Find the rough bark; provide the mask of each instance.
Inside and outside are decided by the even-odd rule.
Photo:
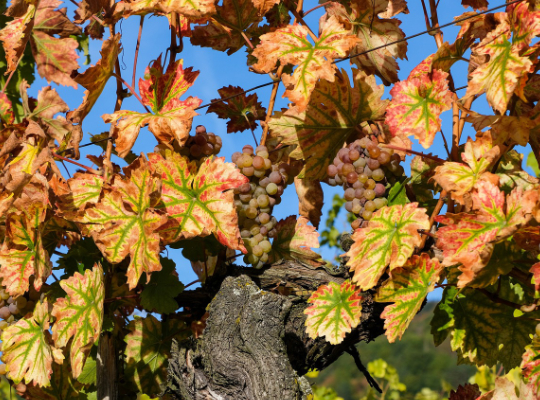
[[[341,276],[335,276],[324,269],[315,269],[290,261],[275,264],[264,270],[231,266],[224,272],[227,276],[216,290],[217,294],[211,294],[211,282],[202,289],[192,292],[192,296],[182,295],[178,299],[181,304],[196,309],[203,307],[212,299],[208,307],[209,314],[205,331],[201,338],[174,343],[169,364],[169,378],[167,392],[172,398],[189,400],[210,399],[256,400],[261,399],[304,399],[311,391],[309,384],[302,376],[311,368],[324,369],[359,341],[370,341],[383,333],[383,322],[379,317],[385,305],[373,302],[371,293],[366,292],[361,324],[349,334],[340,345],[331,345],[323,339],[310,339],[304,329],[306,301],[312,291],[322,284],[331,281],[341,283],[348,272],[342,271]],[[281,293],[291,293],[287,296],[276,293],[278,286]]]

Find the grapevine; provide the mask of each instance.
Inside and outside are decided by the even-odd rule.
[[[0,2],[0,373],[22,398],[46,400],[144,398],[312,398],[313,392],[304,374],[325,368],[347,351],[374,389],[381,390],[362,362],[354,345],[384,334],[390,343],[400,340],[436,289],[441,289],[430,325],[435,346],[448,340],[460,363],[497,368],[499,375],[488,391],[468,384],[449,394],[449,400],[532,399],[540,398],[540,169],[539,0],[462,0],[460,4],[430,0],[332,0],[308,7],[303,1],[266,0],[112,1],[13,0]],[[211,83],[229,76],[219,61],[196,63],[216,51],[235,56],[254,78],[254,86],[208,87]],[[316,251],[320,244],[337,247],[337,237],[343,238],[335,266]],[[349,212],[350,236],[337,231],[340,207]],[[166,45],[151,36],[149,29],[168,28]],[[191,265],[198,278],[187,281],[183,265]],[[413,40],[433,40],[433,54]],[[419,21],[425,21],[425,30],[406,32]],[[423,60],[415,66],[405,63],[419,54]],[[319,238],[320,221],[330,229]],[[136,19],[137,31],[122,22]],[[339,191],[329,208],[328,193]]]

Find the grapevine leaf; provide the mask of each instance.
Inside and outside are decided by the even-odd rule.
[[[20,59],[30,38],[34,23],[34,19],[36,12],[37,1],[33,1],[24,4],[24,12],[22,12],[13,20],[6,24],[6,25],[0,32],[0,39],[3,43],[7,64],[6,74],[16,70]]]
[[[527,157],[526,166],[531,168],[536,177],[540,177],[540,168],[537,160],[536,159],[534,152],[530,152]]]
[[[388,206],[399,205],[404,205],[410,202],[406,194],[405,185],[400,182],[396,182],[391,188],[388,194]]]
[[[479,211],[457,214],[448,214],[436,217],[436,221],[446,225],[437,231],[437,245],[443,252],[443,265],[449,266],[461,263],[460,269],[463,273],[458,284],[459,287],[463,287],[484,267],[491,257],[494,242],[499,241],[511,235],[531,218],[531,213],[538,199],[538,193],[532,190],[524,192],[519,188],[514,189],[506,199],[504,193],[493,183],[486,181],[477,183],[477,191],[473,193],[473,205]]]
[[[258,37],[260,34],[258,25],[262,20],[263,16],[269,11],[271,7],[280,2],[277,0],[262,1],[242,0],[224,0],[222,4],[217,7],[216,11],[208,25],[195,27],[191,41],[193,45],[198,45],[212,48],[219,51],[226,51],[229,56],[247,44],[242,34],[243,33],[248,39]]]
[[[83,368],[80,375],[78,376],[77,381],[83,384],[88,385],[95,384],[97,380],[97,363],[96,359],[97,353],[97,344],[92,347],[92,348],[86,360]]]
[[[196,164],[175,152],[166,149],[160,153],[149,154],[150,162],[161,176],[163,183],[162,197],[165,210],[169,217],[169,224],[160,231],[168,243],[197,236],[206,236],[213,233],[222,244],[232,249],[246,251],[241,238],[238,225],[238,218],[234,205],[234,195],[232,189],[236,188],[249,181],[232,163],[225,163],[223,158],[206,158],[197,170]]]
[[[536,325],[534,321],[514,318],[514,308],[503,304],[498,304],[492,301],[491,297],[497,289],[497,286],[492,286],[481,291],[469,289],[460,291],[454,290],[453,301],[445,303],[450,310],[452,321],[446,324],[452,335],[451,345],[453,350],[458,352],[459,356],[478,365],[494,366],[498,361],[502,363],[507,371],[519,365],[525,348],[530,342],[529,335],[533,333]],[[518,286],[513,284],[507,279],[502,279],[499,297],[513,302],[517,301],[516,291]]]
[[[165,382],[167,373],[167,360],[170,356],[170,351],[173,338],[180,339],[187,337],[190,333],[189,328],[182,322],[176,319],[165,319],[161,322],[151,315],[145,318],[136,317],[128,326],[129,333],[125,336],[126,348],[125,352],[127,367],[127,375],[132,377],[138,389],[143,393],[156,394],[162,391],[159,385]]]
[[[201,100],[190,96],[185,101],[179,99],[193,84],[198,75],[198,71],[193,73],[192,68],[183,69],[183,59],[170,64],[164,74],[160,56],[146,71],[145,75],[150,77],[146,80],[140,79],[139,88],[143,104],[151,107],[153,113],[140,113],[126,110],[118,111],[112,114],[104,114],[103,118],[106,123],[114,123],[116,127],[117,137],[115,141],[117,151],[120,157],[125,157],[133,146],[142,127],[149,125],[149,129],[160,143],[169,143],[175,140],[181,145],[185,143],[189,135],[193,117],[198,114],[193,110],[201,104]]]
[[[260,43],[251,54],[259,60],[252,68],[267,73],[274,69],[278,61],[283,65],[292,64],[297,66],[293,74],[283,74],[282,79],[287,89],[282,97],[287,97],[295,103],[299,112],[304,111],[307,107],[312,93],[318,80],[323,79],[333,83],[336,69],[332,63],[333,59],[346,56],[349,51],[356,45],[359,40],[356,36],[350,34],[338,21],[333,15],[321,23],[321,34],[314,45],[308,41],[308,29],[301,25],[291,25],[260,36]]]
[[[206,113],[215,112],[220,119],[228,119],[227,126],[227,133],[242,132],[248,129],[253,130],[257,128],[256,120],[264,120],[266,117],[266,111],[259,101],[256,94],[246,95],[241,87],[233,86],[228,86],[218,90],[221,99],[226,99],[231,96],[237,96],[227,100],[219,101],[219,99],[213,99]]]
[[[69,186],[70,192],[62,198],[62,208],[68,211],[84,210],[89,205],[93,206],[97,204],[99,200],[104,183],[105,182],[103,177],[95,174],[76,172],[67,182]]]
[[[295,260],[316,267],[324,264],[319,254],[311,250],[311,248],[318,248],[319,244],[318,240],[319,234],[313,226],[308,225],[309,220],[302,216],[297,219],[296,216],[290,216],[285,219],[278,222],[276,226],[276,236],[272,244],[272,249],[269,255],[269,263],[273,263],[282,259],[291,260]]]
[[[535,400],[536,398],[533,392],[533,386],[524,384],[519,378],[516,384],[504,376],[502,377],[496,377],[495,382],[495,389],[481,395],[477,400]]]
[[[11,125],[14,121],[14,115],[12,107],[13,107],[11,102],[8,97],[5,93],[0,93],[0,121],[1,121],[3,125]]]
[[[481,94],[485,92],[487,96],[488,103],[496,110],[504,114],[511,97],[518,87],[523,76],[531,71],[533,64],[527,57],[520,56],[518,46],[514,47],[509,40],[510,34],[510,28],[507,23],[501,23],[497,28],[487,35],[485,39],[481,42],[476,49],[479,55],[488,56],[489,61],[475,69],[470,75],[470,79],[465,98]]]
[[[77,88],[77,84],[71,77],[71,73],[79,67],[77,61],[78,57],[76,50],[79,46],[77,40],[69,37],[71,35],[81,34],[81,30],[68,19],[65,14],[65,10],[54,11],[54,8],[62,3],[56,0],[40,1],[36,14],[35,22],[30,43],[35,60],[38,72],[40,76],[61,85],[70,86]],[[59,39],[51,35],[57,34],[61,37]]]
[[[491,128],[490,132],[493,138],[493,144],[496,145],[510,141],[525,147],[529,140],[530,131],[537,125],[532,120],[526,117],[520,117],[500,115],[482,115],[470,110],[465,110],[469,115],[464,119],[468,122],[471,122],[475,130],[479,131],[487,127]]]
[[[522,357],[522,362],[520,366],[522,371],[525,382],[532,386],[533,392],[537,397],[540,396],[540,352],[537,346],[532,345],[527,347],[527,349]]]
[[[396,339],[400,339],[414,317],[420,309],[424,300],[429,292],[433,291],[435,283],[438,281],[442,268],[437,259],[431,259],[425,252],[420,256],[414,256],[401,268],[394,269],[392,272],[392,278],[387,280],[378,290],[374,301],[385,303],[388,302],[393,302],[393,304],[386,306],[381,316],[385,321],[385,333],[390,343],[394,343]]]
[[[475,148],[475,143],[469,137],[465,145],[464,152],[460,155],[465,163],[452,162],[448,161],[441,165],[435,168],[435,173],[433,178],[445,191],[449,192],[454,200],[463,203],[463,196],[468,193],[474,188],[476,184],[482,180],[482,176],[487,170],[496,154],[487,153]],[[489,171],[486,176],[490,176]]]
[[[43,400],[91,400],[81,393],[83,385],[75,380],[71,375],[71,367],[68,362],[65,362],[60,365],[56,363],[52,363],[52,377],[50,381],[50,386],[46,387],[41,387],[35,384],[27,385],[24,395],[26,399],[32,400],[36,399]]]
[[[510,150],[504,154],[499,163],[496,173],[499,177],[500,188],[506,193],[510,193],[514,188],[519,187],[524,190],[530,190],[537,186],[540,182],[538,179],[530,175],[522,169],[523,154],[521,154],[514,150]]]
[[[385,2],[378,1],[374,3],[369,0],[355,0],[346,6],[336,2],[331,2],[326,8],[329,16],[335,16],[353,35],[357,36],[360,40],[351,52],[355,54],[368,53],[352,58],[351,62],[355,63],[359,68],[370,75],[375,74],[380,77],[386,85],[399,81],[397,73],[399,68],[396,59],[406,59],[407,47],[406,41],[388,46],[385,44],[403,39],[405,35],[399,27],[401,23],[398,19],[382,19],[379,14],[385,10]]]
[[[510,26],[512,30],[512,43],[514,47],[520,50],[526,49],[530,44],[534,37],[540,35],[540,11],[533,11],[529,10],[529,5],[525,2],[514,4],[508,6],[506,15]]]
[[[145,15],[152,12],[161,13],[177,13],[187,18],[200,20],[207,17],[216,12],[215,0],[136,0],[132,1],[125,1],[123,13],[125,19],[126,18],[131,15]]]
[[[36,304],[33,314],[21,319],[4,330],[1,336],[2,344],[2,360],[6,366],[10,379],[17,383],[23,380],[27,384],[32,382],[40,386],[49,386],[53,360],[58,363],[62,363],[64,358],[61,350],[54,348],[51,344],[49,329],[49,316],[48,312],[49,304],[45,301]]]
[[[458,290],[455,286],[451,286],[444,289],[441,301],[435,307],[433,318],[430,323],[431,327],[431,333],[433,336],[435,346],[438,346],[443,343],[450,333],[455,325],[454,310],[453,303],[458,300]]]
[[[90,67],[83,73],[76,76],[75,81],[87,89],[82,103],[77,109],[68,113],[67,118],[74,123],[81,123],[91,110],[104,89],[106,84],[113,73],[115,62],[121,49],[119,42],[121,34],[117,34],[104,42],[100,52],[102,57],[95,65]]]
[[[429,219],[424,208],[418,208],[418,203],[410,203],[405,205],[397,205],[383,208],[375,212],[367,227],[357,229],[353,235],[354,243],[346,255],[349,259],[347,264],[354,273],[353,281],[364,290],[374,287],[389,265],[391,270],[403,266],[414,251],[415,246],[419,246],[422,240],[419,230],[430,230]]]
[[[333,84],[326,80],[320,80],[315,87],[306,111],[301,111],[295,106],[284,112],[276,112],[269,122],[272,137],[280,138],[284,144],[296,144],[297,148],[290,154],[294,158],[306,160],[304,168],[298,178],[313,180],[326,178],[326,172],[327,168],[345,142],[355,133],[358,126],[362,123],[369,120],[373,121],[382,119],[388,100],[380,100],[384,90],[382,85],[376,86],[374,77],[368,77],[361,71],[353,69],[354,87],[351,87],[348,75],[345,70],[337,71]]]
[[[161,259],[162,270],[152,274],[150,281],[145,286],[141,294],[141,304],[148,312],[156,312],[162,314],[167,314],[172,313],[179,308],[174,298],[183,291],[184,286],[179,280],[175,270],[175,264],[172,260],[165,258]]]
[[[96,264],[92,270],[86,270],[84,274],[76,273],[68,279],[60,281],[60,286],[66,291],[66,297],[57,299],[53,306],[52,315],[57,319],[52,329],[55,346],[59,348],[65,347],[71,339],[70,352],[70,361],[73,377],[77,378],[81,373],[87,355],[90,349],[99,337],[103,320],[103,306],[105,290],[103,280],[103,271],[100,265]]]
[[[322,208],[324,204],[324,193],[321,186],[321,182],[317,181],[296,178],[295,176],[294,181],[296,191],[299,201],[299,214],[304,217],[308,218],[312,225],[317,229],[322,215]]]
[[[34,202],[25,205],[28,209],[18,212],[10,213],[6,222],[6,238],[0,250],[0,276],[7,292],[14,297],[22,296],[29,288],[29,278],[34,275],[34,288],[39,291],[42,285],[50,275],[52,271],[52,265],[47,252],[44,248],[42,234],[46,210],[41,202]]]
[[[129,288],[135,288],[143,271],[149,276],[152,272],[161,270],[159,259],[160,245],[160,238],[157,230],[166,223],[166,217],[154,209],[159,201],[159,196],[161,183],[159,179],[150,169],[144,157],[140,157],[128,167],[124,168],[126,178],[115,176],[113,188],[103,189],[102,196],[96,206],[86,209],[83,216],[79,221],[83,227],[83,233],[92,236],[98,247],[109,262],[117,264],[129,255],[130,261],[127,272]]]
[[[448,400],[476,400],[481,394],[478,384],[472,384],[468,383],[463,386],[459,385],[456,391],[452,390],[450,392],[450,396]]]
[[[332,344],[338,344],[342,342],[346,334],[348,333],[360,323],[362,314],[362,297],[358,288],[347,280],[340,285],[332,281],[327,285],[321,285],[311,296],[308,301],[311,305],[303,311],[307,315],[306,322],[306,331],[311,338],[323,337]]]
[[[462,0],[462,5],[465,7],[471,7],[476,11],[483,11],[487,10],[488,6],[488,1],[486,0]]]
[[[517,231],[514,235],[513,238],[516,243],[521,249],[526,250],[530,252],[538,251],[540,248],[540,227],[524,226]]]
[[[395,136],[401,136],[414,135],[424,148],[429,148],[433,142],[436,132],[440,130],[441,126],[440,114],[449,109],[452,101],[452,93],[449,89],[447,81],[448,73],[438,70],[434,70],[430,73],[416,69],[411,72],[407,80],[396,83],[390,92],[392,99],[387,109],[386,120],[391,132]]]
[[[516,264],[518,260],[525,258],[523,254],[512,241],[504,241],[493,246],[493,251],[485,266],[481,265],[469,268],[459,268],[462,273],[459,277],[458,282],[459,287],[465,286],[481,288],[489,286],[496,282],[500,275],[508,274]]]

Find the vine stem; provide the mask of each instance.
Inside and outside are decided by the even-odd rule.
[[[438,16],[437,9],[437,5],[435,1],[436,0],[429,0],[431,16],[431,28],[439,28]],[[443,37],[441,29],[437,29],[434,34],[435,40],[438,48],[442,47],[443,41]]]
[[[279,86],[279,84],[281,81],[281,76],[285,65],[280,65],[276,73],[276,78],[272,88],[269,104],[267,110],[267,114],[264,122],[263,131],[260,142],[261,145],[265,145],[269,129],[269,122],[272,115]]]
[[[138,100],[148,113],[152,113],[151,112],[148,108],[143,102],[140,96],[136,93],[135,89],[126,82],[121,76],[116,73],[114,73],[113,76],[114,76],[121,81]]]
[[[247,36],[244,31],[242,31],[240,32],[242,36],[246,42],[247,44],[251,49],[252,50],[254,50],[254,46],[253,45]]]
[[[303,19],[299,11],[295,10],[291,10],[292,14],[295,16],[296,20],[297,21],[307,29],[308,33],[315,43],[316,42],[319,40],[319,39],[317,35],[315,35],[311,29]]]
[[[442,208],[444,204],[445,199],[447,195],[447,191],[442,191],[439,198],[437,203],[431,215],[429,220],[430,228],[430,230],[435,221],[436,216],[438,215]],[[431,236],[429,235],[428,235],[424,232],[421,244],[420,243],[419,249],[423,249],[427,240],[427,238]]]
[[[101,175],[101,172],[98,171],[94,169],[79,163],[73,160],[60,155],[54,152],[52,152],[53,157],[57,158],[63,161],[68,162],[82,168],[86,170],[90,173],[97,175]]]
[[[176,30],[177,28],[178,14],[174,12],[172,13],[171,14],[171,27],[170,48],[170,54],[169,65],[172,65],[176,60],[176,56],[178,48],[177,45],[177,37]]]
[[[112,171],[112,166],[111,161],[114,135],[115,125],[112,123],[109,132],[109,138],[112,139],[108,141],[105,153],[103,175],[106,181],[108,181],[109,176]],[[124,96],[123,95],[122,81],[121,76],[121,72],[119,60],[117,55],[115,63],[115,75],[117,83],[116,95],[117,95],[114,109],[114,113],[120,110],[122,106]],[[115,28],[112,23],[109,27],[111,37],[115,36]]]
[[[141,40],[144,21],[144,15],[141,15],[137,41],[136,46],[134,60],[132,79],[132,86],[133,90],[135,88],[136,80],[136,74],[138,59],[139,52]]]
[[[408,149],[397,146],[385,144],[382,144],[382,148],[383,147],[399,151],[402,151],[407,153],[410,155],[414,154],[415,155],[421,156],[423,158],[427,158],[432,160],[438,163],[445,163],[445,160],[442,159],[436,156],[428,155],[421,152],[418,152],[411,149]]]
[[[332,3],[332,1],[328,1],[328,2],[323,3],[316,6],[309,10],[304,13],[303,14],[304,19],[307,15],[319,8],[324,7]]]

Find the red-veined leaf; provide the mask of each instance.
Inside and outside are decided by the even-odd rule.
[[[297,145],[296,149],[291,153],[291,157],[306,160],[305,165],[298,178],[312,180],[323,179],[327,177],[327,168],[343,145],[352,135],[357,134],[357,127],[367,121],[376,121],[382,119],[388,101],[380,99],[384,91],[383,85],[376,85],[374,76],[368,77],[361,71],[353,69],[353,88],[345,70],[337,71],[334,82],[320,80],[313,91],[307,110],[301,111],[295,106],[284,112],[276,112],[269,122],[272,137],[276,138],[283,143]]]
[[[479,143],[473,142],[471,138],[468,138],[461,156],[464,163],[453,162],[449,161],[435,168],[435,172],[433,179],[458,202],[463,203],[463,196],[468,193],[474,188],[476,184],[484,178],[488,179],[493,179],[493,175],[487,171],[493,161],[498,154],[496,151],[486,151],[486,146],[478,146]]]
[[[112,114],[103,115],[104,122],[116,124],[116,149],[120,157],[125,157],[133,146],[142,127],[149,125],[149,129],[160,143],[169,143],[176,140],[180,146],[185,143],[189,135],[193,118],[196,114],[194,109],[200,105],[201,99],[190,97],[183,101],[179,99],[193,84],[198,75],[198,71],[193,73],[192,68],[183,69],[183,60],[170,64],[164,74],[160,56],[146,71],[145,76],[149,76],[147,80],[140,79],[139,86],[142,100],[144,104],[151,107],[153,113],[141,113],[125,110],[118,111]]]
[[[227,133],[240,132],[250,129],[253,130],[257,128],[256,120],[264,120],[266,116],[266,111],[259,101],[256,94],[246,95],[241,87],[229,86],[217,90],[222,100],[235,95],[233,99],[218,101],[220,99],[213,99],[207,113],[214,112],[220,118],[228,120],[227,125]]]
[[[150,162],[161,176],[163,183],[162,197],[164,206],[169,218],[169,223],[160,231],[168,243],[197,236],[206,236],[213,233],[220,242],[231,249],[246,251],[241,238],[238,225],[238,218],[234,205],[234,195],[232,190],[248,182],[248,178],[241,174],[239,170],[231,163],[225,163],[223,158],[206,158],[198,169],[195,163],[177,153],[167,150],[149,155]]]
[[[127,273],[130,290],[136,286],[142,273],[146,272],[148,278],[152,272],[162,270],[159,259],[160,247],[160,238],[157,230],[166,223],[167,217],[154,209],[160,201],[161,183],[159,178],[151,171],[145,158],[141,156],[128,167],[124,168],[126,179],[116,175],[111,188],[103,189],[102,196],[97,204],[93,207],[86,209],[83,216],[77,220],[82,226],[83,234],[92,236],[96,244],[108,261],[112,263],[119,263],[129,255],[130,259]]]
[[[525,382],[532,386],[533,392],[537,397],[540,396],[540,350],[538,347],[538,339],[534,339],[532,345],[528,346],[525,352],[522,357],[522,362],[520,366],[523,376]]]
[[[339,344],[349,332],[360,323],[362,314],[362,297],[358,288],[347,280],[340,285],[332,281],[327,285],[321,285],[311,296],[308,301],[311,305],[303,311],[307,315],[306,322],[306,331],[311,338],[323,337],[332,344]]]
[[[0,93],[0,121],[5,125],[10,125],[14,122],[14,118],[13,107],[11,101],[10,101],[5,93]]]
[[[103,320],[103,306],[105,290],[103,280],[103,271],[100,265],[96,264],[92,270],[87,269],[83,275],[77,272],[70,278],[60,281],[60,285],[66,293],[66,297],[57,299],[50,314],[57,319],[52,329],[55,346],[61,348],[66,346],[70,341],[70,361],[73,377],[77,378],[81,372],[87,355],[91,347],[99,337]]]
[[[396,83],[390,92],[392,99],[387,109],[386,120],[391,132],[395,136],[403,136],[414,135],[424,148],[429,148],[433,142],[436,132],[440,130],[441,126],[440,114],[450,108],[452,100],[452,93],[449,89],[447,79],[448,73],[438,70],[434,70],[430,73],[421,69],[423,65],[421,63],[410,75],[407,80]]]
[[[288,98],[295,103],[299,111],[304,111],[307,107],[313,90],[318,80],[323,79],[333,83],[336,69],[332,62],[334,58],[346,56],[351,48],[356,45],[359,39],[350,33],[333,16],[321,23],[321,34],[314,45],[308,39],[308,29],[301,25],[291,25],[261,36],[260,43],[251,54],[259,60],[252,68],[264,72],[271,72],[275,67],[278,61],[282,64],[292,64],[297,66],[292,75],[283,74],[282,79],[287,89],[283,96]]]
[[[510,27],[506,22],[500,24],[495,30],[488,34],[484,40],[475,48],[475,52],[480,55],[489,56],[489,61],[475,69],[470,75],[470,79],[465,98],[484,93],[486,93],[488,103],[496,110],[503,114],[505,113],[512,94],[517,90],[521,80],[525,74],[532,72],[533,63],[526,57],[520,56],[518,47],[513,45],[509,40],[510,36]]]
[[[310,221],[304,217],[289,216],[286,219],[279,221],[276,227],[277,234],[272,243],[272,249],[269,255],[269,262],[272,263],[282,259],[291,260],[295,260],[316,267],[324,264],[319,254],[311,250],[311,248],[318,248],[319,244],[318,240],[319,234],[314,227],[307,224]]]
[[[44,248],[42,234],[46,211],[43,203],[33,202],[20,205],[27,208],[22,211],[10,213],[6,221],[6,238],[0,251],[0,276],[7,292],[14,298],[24,294],[29,288],[29,278],[34,275],[34,287],[38,292],[42,285],[50,275],[52,271],[52,265],[47,252]]]
[[[475,192],[473,192],[473,203],[475,212],[441,215],[436,217],[436,221],[447,226],[439,228],[437,235],[437,247],[443,251],[443,265],[449,266],[461,263],[460,269],[463,273],[458,283],[458,287],[465,287],[472,279],[486,264],[489,260],[493,251],[493,243],[501,240],[511,235],[531,218],[533,209],[538,199],[538,193],[532,190],[524,192],[519,188],[514,189],[506,199],[504,193],[495,185],[488,181],[479,181]]]
[[[40,386],[49,386],[53,360],[62,364],[64,357],[61,350],[54,348],[51,344],[49,329],[49,303],[46,301],[36,304],[33,314],[21,319],[4,330],[1,336],[2,344],[2,360],[6,365],[7,376],[16,383],[23,381],[28,384],[32,382]]]
[[[422,240],[419,230],[430,230],[429,218],[424,208],[418,208],[418,203],[410,203],[405,205],[396,205],[382,208],[374,213],[367,227],[357,229],[352,236],[354,243],[346,255],[349,259],[347,264],[354,273],[353,281],[364,290],[374,287],[389,265],[390,271],[404,265]]]
[[[386,306],[380,317],[385,320],[385,333],[390,343],[402,338],[403,334],[413,319],[420,309],[424,300],[429,292],[433,290],[435,284],[438,280],[443,268],[440,265],[438,259],[431,259],[425,252],[420,256],[414,256],[408,260],[402,268],[398,268],[393,270],[389,279],[379,288],[375,297],[375,301],[384,303],[393,302],[393,304]]]

